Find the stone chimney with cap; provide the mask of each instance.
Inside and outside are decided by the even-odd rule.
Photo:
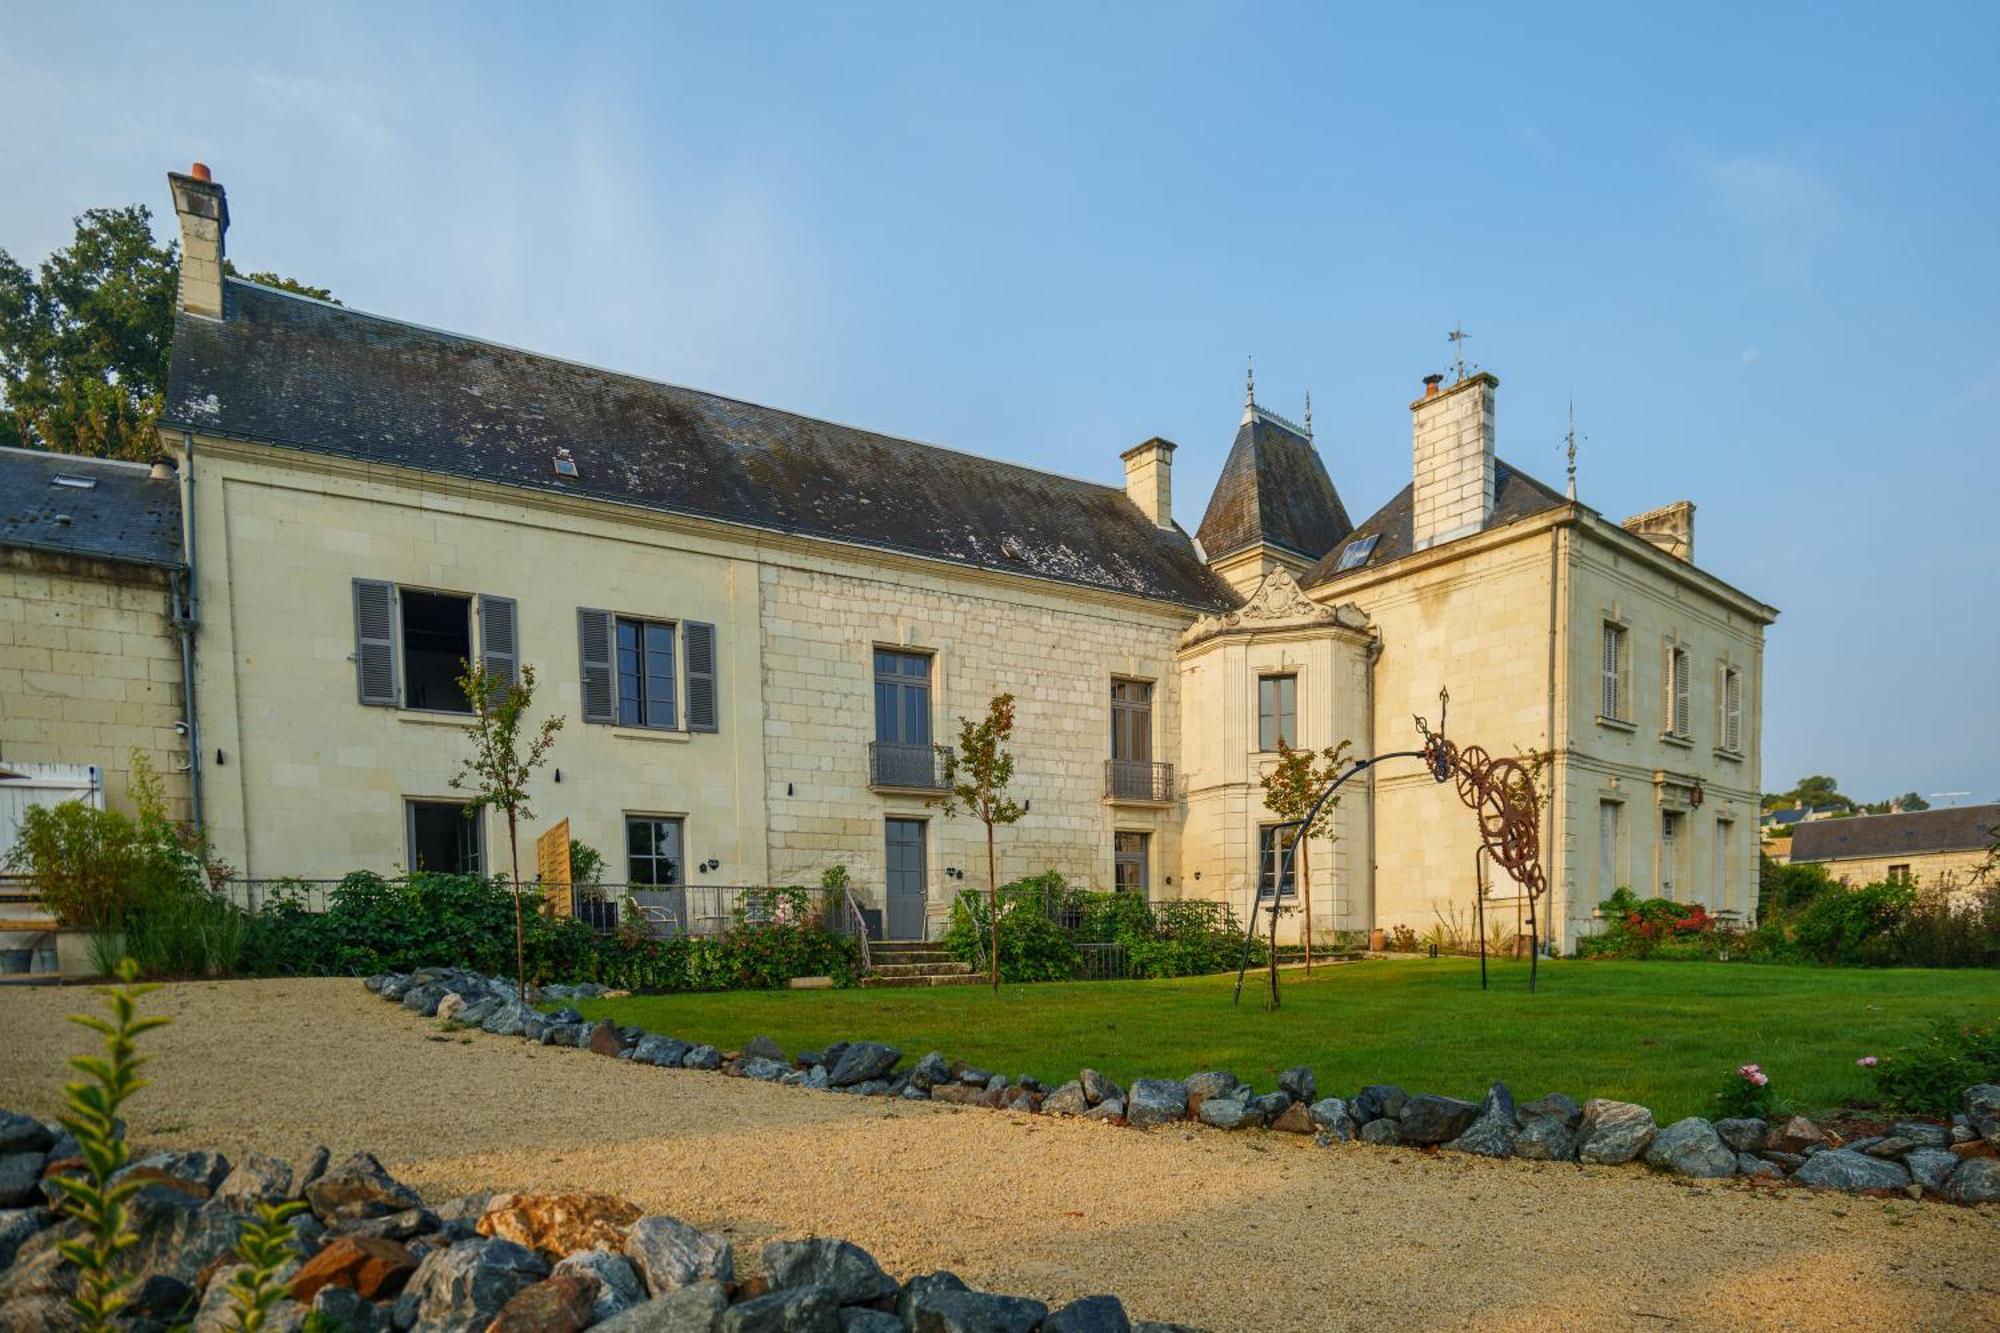
[[[224,240],[229,221],[225,190],[213,181],[209,166],[196,161],[187,174],[170,173],[169,178],[180,227],[181,243],[178,297],[179,309],[190,314],[218,319],[223,317]]]
[[[1695,506],[1691,501],[1681,500],[1626,519],[1620,526],[1675,558],[1689,563],[1693,563],[1694,525]]]
[[[1498,378],[1481,370],[1444,387],[1441,374],[1425,377],[1425,394],[1410,405],[1413,415],[1413,550],[1420,550],[1482,530],[1491,523],[1495,502],[1495,400]]]
[[[1155,526],[1169,529],[1173,527],[1171,508],[1171,479],[1172,457],[1177,445],[1161,437],[1154,437],[1128,450],[1121,456],[1125,466],[1125,488],[1127,496]]]

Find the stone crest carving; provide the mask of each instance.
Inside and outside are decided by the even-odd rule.
[[[1288,571],[1281,567],[1268,573],[1241,607],[1219,615],[1202,617],[1182,635],[1179,646],[1185,648],[1226,634],[1321,628],[1360,630],[1366,627],[1367,617],[1351,603],[1334,606],[1316,602],[1303,591]]]

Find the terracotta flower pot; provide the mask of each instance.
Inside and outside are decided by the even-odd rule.
[[[1387,945],[1387,934],[1384,929],[1370,929],[1368,937],[1368,947],[1371,952],[1385,952]]]

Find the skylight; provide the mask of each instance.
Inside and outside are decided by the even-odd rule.
[[[1336,566],[1336,573],[1349,571],[1359,567],[1366,562],[1379,539],[1378,533],[1351,541],[1343,550]]]
[[[554,472],[561,477],[571,479],[579,478],[579,471],[569,449],[565,447],[558,449],[553,460]]]
[[[66,474],[56,474],[53,478],[51,484],[60,487],[85,490],[94,489],[97,484],[97,479]]]

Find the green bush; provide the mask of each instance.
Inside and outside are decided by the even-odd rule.
[[[31,806],[23,812],[16,840],[5,859],[9,870],[29,876],[44,907],[64,926],[101,931],[122,930],[137,901],[144,854],[136,821],[117,811],[97,809],[78,799],[49,806]]]
[[[1628,887],[1621,886],[1598,907],[1606,925],[1601,932],[1578,940],[1577,956],[1587,958],[1659,959],[1665,961],[1712,961],[1735,949],[1739,935],[1710,915],[1702,905],[1661,898],[1641,899]]]
[[[1790,940],[1803,958],[1821,964],[1877,965],[1901,962],[1897,937],[1917,898],[1913,885],[1885,882],[1854,888],[1834,884],[1818,893],[1791,923]]]
[[[1006,982],[1066,981],[1074,975],[1080,959],[1071,934],[1050,917],[1052,904],[1059,902],[1066,888],[1062,876],[1053,871],[1001,886],[997,892],[999,915],[999,976]],[[987,896],[976,889],[961,892],[954,903],[944,946],[958,960],[985,967],[986,948],[992,937]]]
[[[1077,973],[1079,944],[1118,944],[1125,950],[1126,974],[1134,978],[1159,978],[1209,974],[1236,969],[1243,957],[1244,933],[1228,904],[1200,899],[1151,903],[1134,894],[1088,892],[1070,888],[1054,870],[1001,887],[1001,979],[1011,981],[1067,980]],[[959,960],[982,966],[988,933],[985,896],[968,890],[960,895],[943,945]],[[1268,951],[1262,941],[1252,941],[1251,962],[1261,965]]]
[[[1889,1108],[1944,1118],[1959,1110],[1965,1089],[1976,1084],[2000,1081],[2000,1025],[1984,1026],[1938,1022],[1923,1042],[1879,1057],[1863,1057],[1859,1062],[1868,1068],[1882,1102]]]

